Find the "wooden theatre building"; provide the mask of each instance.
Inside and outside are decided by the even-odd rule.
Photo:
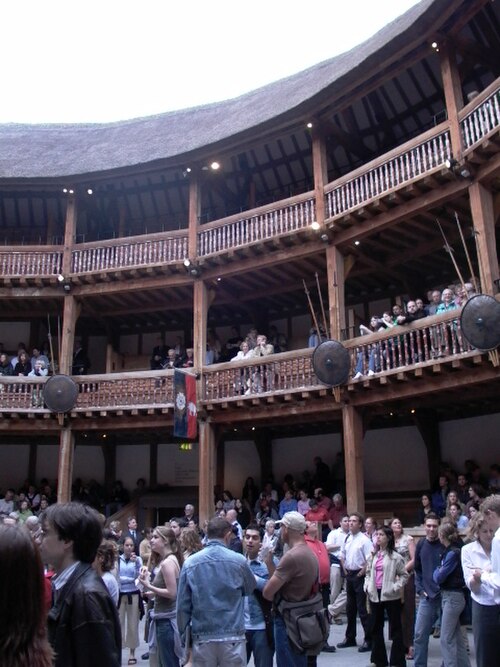
[[[238,493],[245,476],[300,474],[318,453],[328,464],[344,449],[348,507],[364,510],[366,498],[428,489],[443,458],[458,466],[468,457],[494,464],[500,424],[498,356],[474,348],[460,332],[460,311],[449,311],[388,332],[359,337],[359,325],[397,304],[458,282],[456,265],[467,282],[473,273],[481,293],[496,296],[499,290],[498,227],[500,216],[500,3],[487,0],[424,0],[357,48],[297,74],[231,100],[196,108],[108,124],[0,126],[0,340],[11,355],[21,339],[32,348],[51,336],[59,373],[71,375],[75,340],[81,341],[92,362],[88,375],[72,376],[79,389],[73,406],[63,416],[32,400],[45,378],[0,378],[0,487],[43,476],[59,480],[59,499],[68,499],[73,477],[93,477],[102,482],[125,477],[129,486],[141,475],[154,485],[198,482],[200,516],[210,514],[215,484]],[[174,402],[172,370],[148,370],[151,353],[158,340],[174,346],[178,336],[194,348],[199,433],[193,470],[183,469],[172,433]],[[288,338],[288,351],[260,359],[206,365],[207,336],[212,328],[223,343],[235,325],[244,336],[252,327],[267,334],[273,324]],[[349,350],[351,369],[348,380],[336,389],[317,381],[307,340],[312,323],[307,292],[320,322]],[[367,373],[370,350],[378,350],[374,375]],[[364,377],[352,380],[360,357]]]

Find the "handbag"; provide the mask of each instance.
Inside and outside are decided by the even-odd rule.
[[[321,593],[317,593],[307,600],[298,602],[289,602],[283,599],[276,605],[276,609],[283,619],[287,630],[288,638],[295,652],[311,656],[319,655],[329,636],[329,624],[327,611],[324,607]]]

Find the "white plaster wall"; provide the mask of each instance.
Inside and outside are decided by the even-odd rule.
[[[224,472],[225,488],[229,489],[235,497],[239,497],[246,479],[250,476],[254,477],[256,484],[260,487],[262,482],[260,479],[260,460],[254,442],[250,441],[227,441],[225,444],[225,461]]]
[[[58,444],[54,443],[55,444],[39,444],[37,448],[37,455],[36,480],[37,484],[41,479],[45,478],[49,479],[49,483],[53,484],[58,476],[58,461],[59,449]]]
[[[16,489],[21,485],[27,477],[29,454],[29,445],[5,445],[0,447],[0,490],[3,492],[7,488],[12,487]]]
[[[395,429],[383,429],[367,431],[363,444],[363,460],[365,483],[365,492],[380,491],[399,491],[420,489],[425,490],[429,488],[426,451],[424,443],[417,428],[412,426]]]
[[[485,416],[445,422],[440,424],[440,434],[442,459],[447,462],[457,471],[463,470],[463,462],[468,459],[474,459],[486,473],[491,464],[500,462],[500,413]]]
[[[199,450],[198,443],[193,443],[191,451],[179,451],[179,443],[158,444],[158,484],[168,484],[172,486],[194,486],[198,484],[199,470]],[[134,481],[138,478],[135,476]]]
[[[100,446],[87,446],[81,445],[75,448],[74,457],[73,480],[80,477],[85,483],[93,479],[102,485],[104,482],[104,457]]]
[[[130,491],[135,488],[137,479],[141,477],[148,480],[149,474],[150,450],[149,445],[126,445],[117,447],[116,456],[116,479],[121,480],[125,488]]]

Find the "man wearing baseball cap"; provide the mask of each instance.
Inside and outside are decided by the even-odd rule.
[[[283,599],[290,602],[298,602],[310,599],[314,585],[318,582],[319,571],[317,558],[305,543],[306,520],[299,512],[293,511],[284,514],[281,523],[281,534],[283,541],[290,547],[276,567],[273,561],[272,553],[268,554],[265,561],[269,572],[270,578],[263,590],[263,597],[272,601],[278,592]],[[307,656],[298,654],[293,651],[288,640],[287,632],[283,618],[277,613],[275,617],[275,646],[277,667],[307,667]]]

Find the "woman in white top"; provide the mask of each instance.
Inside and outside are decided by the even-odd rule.
[[[472,619],[477,667],[500,667],[500,658],[498,624],[500,609],[500,601],[492,586],[488,583],[481,581],[481,571],[491,571],[491,549],[494,531],[488,526],[486,518],[482,513],[478,511],[471,520],[469,526],[469,535],[475,539],[461,549],[461,559],[465,582],[471,592],[472,602]]]

